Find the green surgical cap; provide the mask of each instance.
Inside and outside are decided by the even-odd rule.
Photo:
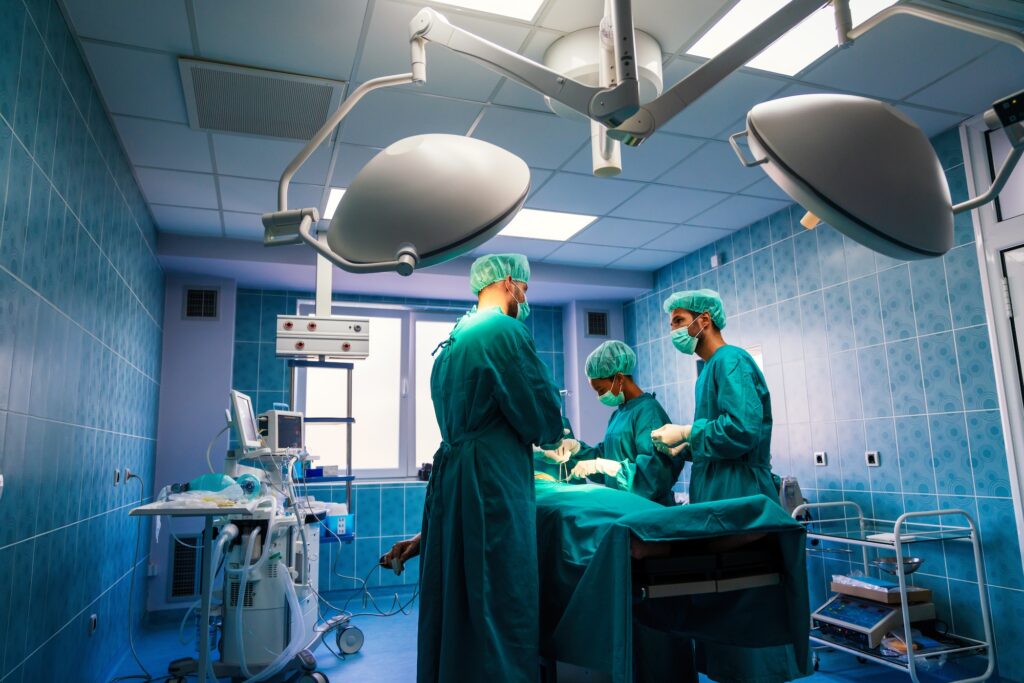
[[[528,282],[530,275],[530,267],[526,256],[519,254],[494,254],[477,258],[472,265],[470,273],[470,283],[472,292],[475,296],[484,288],[509,276],[515,281]]]
[[[626,375],[631,375],[637,365],[637,357],[633,350],[624,342],[616,340],[610,340],[603,343],[592,352],[587,358],[585,371],[589,379],[607,378],[619,373]]]
[[[681,308],[699,314],[705,312],[709,314],[713,322],[720,330],[726,326],[726,317],[722,301],[719,295],[716,291],[708,289],[700,289],[677,292],[670,295],[665,301],[663,307],[665,312],[670,314],[674,309]]]

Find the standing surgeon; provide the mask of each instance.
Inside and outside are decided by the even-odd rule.
[[[421,538],[398,551],[404,559],[421,550],[421,570],[417,680],[422,683],[483,681],[488,678],[509,683],[536,682],[539,650],[539,597],[532,443],[557,444],[563,435],[558,392],[547,369],[538,357],[531,334],[522,322],[529,312],[526,296],[530,271],[525,255],[501,254],[478,258],[471,267],[470,284],[479,304],[460,319],[433,365],[430,391],[443,441],[435,455],[425,503]]]
[[[637,357],[634,351],[622,341],[610,340],[603,343],[587,357],[585,371],[598,400],[604,405],[616,408],[609,420],[604,440],[594,447],[582,444],[577,453],[566,452],[566,444],[571,448],[576,442],[567,439],[555,454],[567,460],[573,478],[587,478],[604,483],[608,487],[629,491],[664,505],[674,504],[671,488],[675,482],[684,464],[683,460],[658,451],[652,441],[651,432],[670,421],[666,412],[653,394],[646,393],[634,382],[633,373],[637,364]]]

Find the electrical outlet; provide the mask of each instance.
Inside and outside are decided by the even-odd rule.
[[[132,477],[132,473],[130,469],[126,466],[123,471],[123,481],[127,483],[130,479]]]
[[[717,268],[720,264],[720,257],[717,253],[711,255],[710,260],[710,268]]]
[[[113,486],[118,486],[120,482],[121,473],[119,468],[115,468],[114,472],[113,481]]]
[[[88,629],[88,635],[91,636],[98,630],[98,614],[92,614],[89,616]]]
[[[158,567],[156,563],[149,563],[147,566],[147,577],[151,577],[150,578],[158,576]]]
[[[827,466],[827,452],[814,452],[814,461],[816,466],[820,466],[822,467]]]
[[[867,466],[872,467],[880,467],[880,457],[879,452],[875,451],[865,451],[865,457]]]

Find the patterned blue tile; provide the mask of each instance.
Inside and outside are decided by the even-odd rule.
[[[987,327],[973,327],[957,332],[955,339],[959,360],[960,377],[963,390],[964,409],[969,410],[987,410],[999,408],[994,373],[992,351],[989,342]]]
[[[745,228],[732,233],[732,244],[733,258],[738,259],[743,256],[751,254],[752,248],[749,228]]]
[[[874,275],[864,277],[849,282],[856,347],[861,348],[881,344],[884,338],[881,314],[881,307],[877,279]]]
[[[699,279],[700,283],[700,288],[710,289],[717,292],[719,288],[718,279],[718,269],[713,269],[703,272]]]
[[[755,293],[756,286],[754,276],[753,258],[749,255],[737,259],[734,263],[734,273],[736,284],[737,312],[741,312],[753,309],[756,305],[755,302],[756,298]]]
[[[728,263],[718,268],[718,291],[723,303],[726,312],[727,318],[735,313],[740,312],[740,306],[737,294],[737,289],[735,275],[735,263]]]
[[[757,221],[749,226],[751,246],[752,251],[756,251],[770,246],[773,240],[772,237],[769,218],[765,218]]]
[[[999,412],[994,410],[967,413],[967,425],[975,489],[978,496],[1011,497],[1011,489],[1002,428]]]
[[[822,280],[816,234],[812,231],[801,231],[794,236],[794,251],[796,264],[798,287],[801,295],[822,288]]]
[[[848,275],[851,280],[875,273],[876,269],[875,252],[849,237],[843,236],[844,252]]]
[[[900,415],[924,414],[926,405],[918,342],[915,338],[886,344],[886,351],[894,414]]]
[[[892,397],[890,391],[890,382],[887,369],[885,347],[879,345],[859,350],[857,355],[864,415],[869,418],[885,417],[893,414]]]
[[[835,411],[837,420],[859,419],[864,417],[862,405],[861,393],[856,350],[830,355],[830,364],[832,379],[832,389],[835,399]]]
[[[774,365],[782,363],[783,359],[780,344],[780,337],[779,332],[780,324],[778,306],[770,304],[753,312],[757,337],[755,341],[760,345],[765,365]]]
[[[404,484],[386,485],[381,487],[381,536],[403,536],[405,532],[405,505]]]
[[[790,206],[773,214],[768,218],[771,232],[771,238],[773,242],[778,242],[794,234],[794,221],[792,220]]]
[[[788,421],[792,423],[809,422],[809,414],[808,395],[804,361],[791,361],[783,364],[783,373],[785,388],[785,402],[787,409]]]
[[[793,251],[793,240],[787,239],[772,245],[772,255],[775,272],[775,281],[777,296],[780,301],[790,299],[797,296],[799,292],[796,269],[795,259]]]
[[[684,280],[688,280],[699,276],[701,271],[699,251],[688,253],[684,258],[684,272],[683,270]],[[749,253],[749,243],[746,250],[743,254]]]
[[[949,286],[949,297],[952,310],[953,326],[957,328],[984,324],[986,320],[985,306],[982,291],[981,276],[979,270],[976,248],[972,243],[951,249],[943,258]]]
[[[4,212],[3,231],[0,235],[0,265],[16,275],[21,274],[29,216],[29,207],[33,168],[32,161],[20,144],[16,141],[11,144],[7,198]]]
[[[918,335],[924,335],[952,329],[944,267],[942,259],[935,258],[915,261],[910,264],[911,282]]]
[[[864,420],[865,436],[865,449],[879,452],[879,466],[868,468],[872,491],[896,493],[901,491],[902,485],[900,477],[898,448],[894,420],[890,418]]]
[[[829,350],[824,298],[822,292],[818,291],[813,293],[800,296],[800,309],[803,333],[803,353],[805,358],[826,356]]]
[[[835,412],[829,360],[828,356],[821,356],[806,359],[805,363],[806,377],[806,391],[810,417],[811,422],[820,422],[831,421],[835,419]]]
[[[829,353],[836,353],[853,349],[855,345],[855,337],[849,288],[847,283],[824,289],[824,297],[827,327]]]
[[[795,298],[783,301],[778,305],[780,346],[783,361],[803,359],[803,332],[801,322],[800,300]]]
[[[910,294],[911,289],[909,268],[906,264],[878,273],[879,290],[882,307],[883,324],[886,340],[892,341],[910,338],[915,335],[916,331],[913,304]]]
[[[994,549],[998,548],[998,552],[987,552],[985,567],[990,585],[1024,590],[1024,575],[1022,575],[1021,558],[1016,528],[1016,521],[1012,499],[978,498],[978,506],[983,546],[987,549]]]
[[[354,508],[356,531],[358,536],[364,537],[381,536],[381,485],[369,484],[363,484],[355,487],[354,496]]]
[[[410,536],[417,533],[421,530],[426,488],[426,484],[408,484],[405,489],[405,527],[404,531],[405,535]]]
[[[287,310],[287,298],[284,296],[275,296],[264,294],[261,299],[260,310],[260,339],[263,341],[273,341],[276,336],[276,316],[284,314],[293,314],[296,312]]]
[[[45,48],[41,37],[35,30],[29,29],[24,32],[19,74],[17,104],[14,115],[13,128],[29,150],[34,148],[39,111],[40,90],[42,79],[43,65],[46,60]]]
[[[866,491],[870,489],[869,476],[864,454],[866,450],[865,439],[864,422],[859,420],[837,422],[837,435],[843,475],[843,491]]]
[[[671,263],[657,270],[654,275],[655,283],[655,289],[660,290],[670,288],[672,283]]]
[[[928,419],[923,416],[895,418],[900,474],[903,491],[910,493],[936,493],[935,474],[929,436]]]
[[[848,281],[843,240],[843,235],[830,226],[824,225],[813,231],[817,235],[823,287],[827,287]]]
[[[261,297],[258,292],[241,292],[237,293],[236,304],[235,339],[239,341],[255,342],[260,340],[260,323]]]
[[[929,416],[929,422],[936,479],[939,493],[961,496],[975,494],[971,467],[966,424],[962,413],[946,414]]]
[[[776,286],[776,276],[773,263],[773,249],[761,249],[752,255],[753,261],[755,290],[757,307],[773,304],[777,301]]]
[[[12,120],[17,96],[18,81],[26,14],[22,2],[8,1],[2,5],[5,19],[0,28],[0,114],[8,121]]]
[[[946,412],[963,410],[963,402],[953,336],[950,332],[920,338],[921,361],[924,372],[924,384],[928,412]]]
[[[838,439],[836,431],[836,423],[830,422],[824,423],[812,423],[811,428],[811,441],[813,452],[825,452],[827,456],[827,466],[814,466],[818,489],[842,490],[842,468],[838,450]]]

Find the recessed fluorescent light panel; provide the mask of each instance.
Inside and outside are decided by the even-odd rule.
[[[343,188],[331,188],[329,194],[325,209],[321,219],[328,220],[332,219],[339,203],[346,190]]]
[[[747,66],[792,77],[836,45],[834,11],[832,5],[826,5],[806,19],[771,45],[749,62]],[[789,0],[741,0],[686,52],[691,55],[708,58],[714,57],[787,4]],[[851,0],[850,4],[853,26],[859,25],[878,12],[894,4],[896,0]]]
[[[525,21],[532,21],[544,0],[435,0],[435,4],[452,6],[499,15]]]
[[[499,234],[505,236],[562,241],[566,241],[576,234],[595,220],[595,216],[528,209],[522,209],[516,216]]]

